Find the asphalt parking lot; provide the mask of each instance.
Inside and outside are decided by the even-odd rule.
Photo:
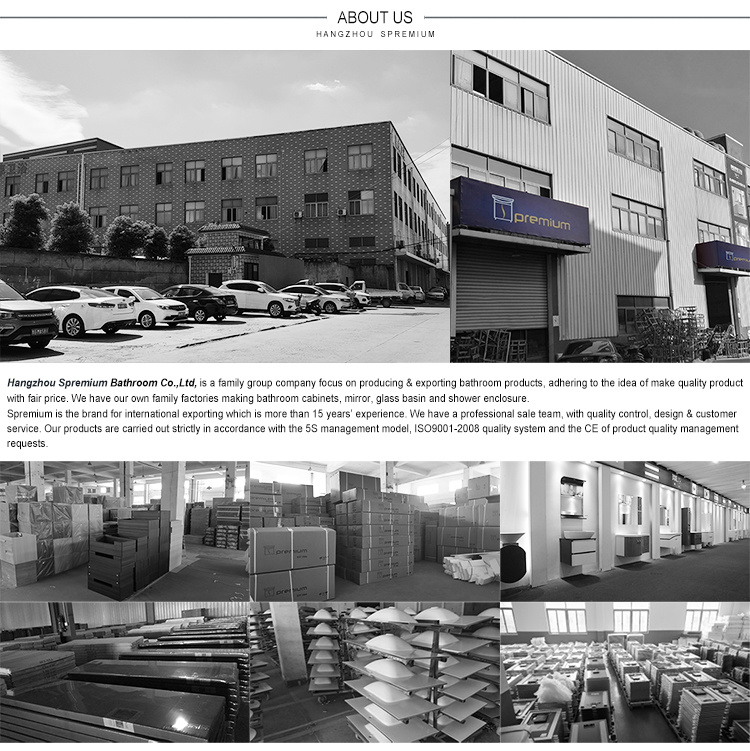
[[[161,326],[146,330],[136,327],[122,330],[113,336],[107,336],[101,331],[92,331],[79,339],[56,338],[46,349],[34,351],[23,345],[10,346],[2,351],[3,363],[37,361],[41,363],[226,362],[447,362],[449,355],[449,310],[448,305],[423,305],[377,308],[326,315],[301,314],[287,319],[272,319],[266,315],[245,314],[200,324],[191,321],[173,328]]]

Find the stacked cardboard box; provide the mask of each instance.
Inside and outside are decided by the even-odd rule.
[[[249,532],[249,543],[247,553],[247,570],[250,575],[250,597],[256,601],[278,601],[325,600],[334,598],[334,562],[336,547],[336,534],[334,530],[320,527],[286,528],[251,528]]]
[[[0,534],[6,534],[18,532],[18,519],[17,502],[0,502]]]
[[[37,502],[39,499],[39,492],[37,487],[32,485],[20,485],[10,484],[6,486],[5,500],[10,503],[29,502]]]
[[[136,553],[136,540],[105,535],[90,543],[88,571],[88,589],[99,593],[116,600],[122,600],[134,593]]]
[[[336,506],[336,526],[338,545],[336,556],[337,575],[359,584],[365,584],[387,579],[413,574],[415,529],[414,513],[404,494],[375,491],[358,487],[341,491],[341,503]]]
[[[37,551],[36,536],[32,534],[27,534],[15,532],[0,536],[0,578],[4,586],[14,588],[32,583],[37,581],[36,559]]]
[[[83,490],[82,488],[75,486],[60,485],[52,487],[52,502],[62,504],[84,504]]]
[[[211,526],[211,509],[193,506],[190,510],[189,515],[189,529],[191,535],[204,535],[208,527]]]

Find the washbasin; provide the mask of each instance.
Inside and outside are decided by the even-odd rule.
[[[500,540],[501,544],[509,544],[517,542],[525,533],[521,532],[522,533],[500,533]]]
[[[563,539],[590,539],[594,537],[596,531],[582,531],[563,531]]]

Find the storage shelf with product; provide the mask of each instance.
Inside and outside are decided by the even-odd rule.
[[[249,590],[245,561],[249,525],[249,504],[243,502],[241,484],[247,474],[246,464],[234,462],[47,461],[43,462],[0,462],[0,597],[10,601],[176,601],[197,596],[210,601],[248,600]]]
[[[252,727],[250,658],[258,651],[251,627],[254,606],[247,603],[205,603],[183,602],[161,603],[0,603],[0,742],[192,742],[247,743],[258,734]]]
[[[746,477],[750,472],[748,462],[542,461],[534,462],[500,462],[495,469],[500,480],[500,584],[503,598],[512,601],[550,600],[593,601],[616,599],[719,599],[729,601],[745,598],[750,588],[750,493]]]
[[[507,576],[523,579],[527,568],[525,549],[499,534],[501,483],[492,463],[480,462],[253,462],[252,475],[245,497],[252,509],[247,564],[252,599],[267,601],[300,601],[409,598],[417,591],[422,596],[455,600],[496,600],[502,566]]]
[[[747,742],[750,716],[750,688],[748,684],[748,663],[750,659],[750,601],[734,602],[567,602],[501,603],[500,687],[501,742],[581,742],[612,743]]]
[[[438,602],[327,601],[298,603],[260,603],[259,607],[271,609],[276,639],[274,658],[264,670],[273,691],[263,709],[264,742],[310,743],[496,742],[500,715],[500,687],[499,606],[481,602]]]

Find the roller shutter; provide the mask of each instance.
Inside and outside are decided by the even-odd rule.
[[[547,257],[541,253],[525,253],[515,257],[506,251],[471,248],[464,246],[457,250],[456,279],[456,330],[491,329],[546,329],[548,320],[547,297]]]

